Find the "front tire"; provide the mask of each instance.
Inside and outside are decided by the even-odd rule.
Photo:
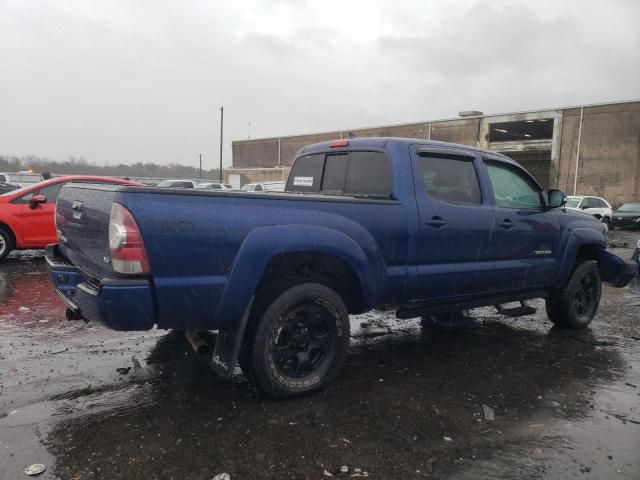
[[[263,391],[275,398],[284,398],[319,390],[327,386],[337,374],[347,353],[349,341],[349,318],[345,304],[337,293],[325,285],[314,283],[304,283],[292,287],[280,293],[272,291],[256,301],[249,321],[241,366],[247,377],[254,380]]]
[[[3,228],[0,228],[0,260],[5,259],[14,248],[13,238],[10,233]]]
[[[564,288],[549,295],[546,300],[546,308],[549,319],[556,325],[563,328],[582,329],[587,327],[595,317],[600,301],[602,289],[600,275],[595,261],[586,260],[576,266],[567,284]]]

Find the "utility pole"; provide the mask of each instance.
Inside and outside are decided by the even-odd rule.
[[[223,107],[220,107],[220,155],[219,176],[219,180],[221,184],[223,181],[223,170],[222,170],[223,152]]]
[[[199,179],[202,179],[202,154],[199,154]]]

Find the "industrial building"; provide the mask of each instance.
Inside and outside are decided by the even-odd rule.
[[[307,144],[341,138],[381,136],[404,137],[437,140],[476,146],[505,154],[518,162],[534,175],[544,188],[558,188],[569,194],[602,196],[615,206],[631,200],[640,200],[640,100],[568,107],[513,113],[485,115],[475,111],[463,112],[456,118],[369,128],[359,128],[319,133],[237,141],[232,142],[233,167],[226,172],[228,182],[239,183],[285,179],[298,150]]]

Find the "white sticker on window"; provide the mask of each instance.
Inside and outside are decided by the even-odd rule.
[[[297,177],[294,177],[293,185],[296,186],[312,187],[313,183],[314,177],[301,177],[295,176]]]

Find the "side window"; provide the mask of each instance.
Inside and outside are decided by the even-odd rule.
[[[482,200],[478,179],[473,163],[473,159],[454,156],[441,156],[421,155],[422,174],[426,191],[431,196],[449,203],[480,204]]]
[[[381,152],[351,151],[349,161],[346,178],[345,189],[345,193],[350,194],[389,197],[391,196],[391,187],[389,167],[387,158],[385,154]]]
[[[501,162],[486,161],[487,168],[494,193],[495,201],[497,207],[520,209],[538,209],[542,208],[542,204],[540,191],[536,184],[526,174],[515,167]]]
[[[344,192],[349,156],[346,152],[344,153],[327,155],[326,159],[321,191],[331,193],[342,193]]]
[[[257,184],[256,186],[255,184],[254,191],[263,191],[263,188],[261,184]]]
[[[296,160],[289,175],[286,191],[309,192],[319,192],[325,154],[313,154],[301,157]]]
[[[58,183],[60,184],[51,185],[40,189],[39,194],[47,196],[47,203],[56,203],[59,194],[63,185],[62,183]]]
[[[0,182],[6,182],[4,183],[8,182],[8,180],[7,178],[4,174],[0,174]]]

